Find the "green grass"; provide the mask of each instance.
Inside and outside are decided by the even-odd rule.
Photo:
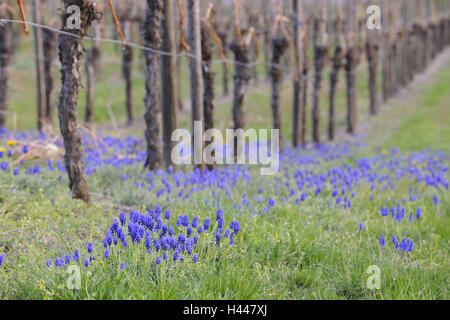
[[[386,145],[390,147],[395,145],[403,150],[411,150],[430,147],[446,151],[450,151],[450,127],[448,121],[450,118],[450,110],[449,105],[450,97],[450,93],[448,89],[448,83],[450,83],[450,72],[443,72],[438,78],[435,85],[431,86],[427,86],[424,96],[419,98],[419,102],[423,107],[417,110],[417,112],[402,119],[397,131]]]
[[[197,264],[166,262],[157,268],[153,262],[156,254],[147,255],[143,246],[127,251],[121,259],[114,255],[106,263],[102,258],[101,239],[108,225],[121,209],[109,202],[141,209],[146,205],[160,203],[153,194],[137,191],[128,192],[140,171],[131,169],[126,172],[130,181],[120,185],[119,173],[109,171],[90,176],[90,189],[95,192],[93,205],[88,206],[81,202],[71,200],[65,188],[67,181],[46,175],[46,179],[22,177],[8,181],[2,177],[0,204],[1,245],[7,253],[6,265],[0,271],[1,295],[3,299],[191,299],[378,299],[448,299],[448,208],[450,201],[447,193],[440,193],[443,210],[439,215],[431,201],[432,191],[427,189],[421,195],[421,204],[425,212],[419,223],[397,222],[392,218],[384,222],[379,215],[379,208],[388,200],[395,200],[407,195],[410,181],[405,181],[394,190],[378,193],[370,202],[368,186],[360,188],[350,211],[327,206],[330,190],[317,200],[310,196],[302,205],[278,203],[270,212],[253,215],[251,209],[243,209],[241,216],[232,206],[244,190],[248,195],[257,193],[258,184],[247,186],[240,180],[229,199],[220,192],[226,221],[237,218],[241,221],[242,229],[233,247],[215,248],[211,239],[202,239],[199,251],[200,259]],[[85,245],[89,239],[94,239],[96,262],[88,269],[82,268],[82,290],[68,290],[66,283],[69,276],[64,269],[47,269],[44,264],[47,259],[62,256],[77,246],[85,257]],[[381,233],[406,235],[414,239],[416,248],[408,257],[390,247],[380,252],[376,240]],[[204,191],[193,198],[191,203],[180,202],[169,206],[174,215],[186,212],[191,217],[197,213],[202,219],[207,215],[214,216],[215,209],[201,200],[211,192]],[[364,287],[368,276],[365,271],[371,264],[381,268],[382,289],[373,292]],[[265,202],[276,185],[268,178],[264,195]],[[407,204],[407,212],[415,210],[416,203]],[[367,227],[362,232],[357,228],[361,220]],[[107,173],[114,184],[108,185],[104,178]],[[121,271],[118,267],[123,260],[127,266]],[[281,195],[286,195],[289,189],[281,189]],[[15,192],[8,191],[13,184],[16,188]]]
[[[259,186],[264,189],[264,202],[278,189],[277,199],[288,194],[289,188],[279,185],[278,177],[259,178],[257,169],[251,169],[252,184],[240,179],[228,198],[223,191],[217,190],[227,225],[233,218],[241,220],[241,229],[234,246],[217,249],[211,239],[200,239],[199,263],[175,263],[168,261],[160,266],[154,264],[155,253],[148,257],[142,246],[127,250],[121,260],[115,255],[105,262],[102,258],[101,240],[108,226],[124,207],[140,209],[160,203],[172,210],[172,220],[179,214],[198,215],[202,218],[215,215],[215,207],[204,202],[205,197],[211,196],[211,189],[197,193],[187,202],[172,202],[169,207],[152,193],[133,188],[142,171],[134,166],[123,169],[101,169],[87,178],[94,202],[90,205],[71,199],[67,187],[67,178],[56,173],[41,175],[21,175],[14,177],[11,172],[0,171],[0,251],[7,252],[5,264],[0,267],[0,299],[448,299],[450,266],[448,262],[450,197],[448,191],[436,191],[430,188],[420,189],[418,203],[406,202],[407,213],[413,212],[420,202],[424,212],[420,222],[409,223],[406,218],[400,223],[390,218],[385,221],[380,217],[379,208],[387,203],[395,203],[407,195],[411,186],[417,186],[417,182],[404,178],[393,190],[370,192],[370,186],[363,184],[359,187],[351,209],[328,207],[331,190],[324,190],[319,198],[310,196],[299,206],[290,201],[285,203],[279,202],[269,211],[255,215],[252,210],[262,210],[263,204],[256,204],[239,212],[234,206],[245,191],[248,196],[257,194]],[[366,127],[366,147],[357,151],[357,155],[375,155],[381,149],[395,147],[408,152],[430,147],[449,152],[449,100],[450,60],[428,82],[411,86],[412,94],[387,106]],[[81,267],[81,290],[69,290],[65,282],[69,276],[64,269],[46,269],[46,259],[62,256],[78,247],[84,258],[86,242],[94,239],[96,262],[88,269]],[[269,91],[256,88],[246,97],[247,126],[262,128],[270,126]],[[408,256],[392,249],[390,239],[392,233],[414,239],[416,249]],[[381,269],[381,290],[368,290],[366,268],[375,264]],[[288,140],[291,91],[286,83],[283,96],[284,135]],[[225,102],[216,111],[219,127],[227,127],[230,113],[229,103]],[[114,86],[118,89],[121,85],[112,81],[98,86],[98,102],[104,102]],[[319,172],[354,160],[350,157],[321,163],[311,168]],[[367,92],[362,87],[359,97],[361,122],[365,123]],[[382,232],[386,235],[387,248],[380,252],[377,240]],[[341,123],[344,117],[343,92],[338,97]],[[430,198],[437,192],[441,204],[437,208]],[[115,100],[113,110],[120,109],[120,100]],[[127,261],[124,271],[118,268],[121,261]],[[361,232],[357,226],[362,220],[366,226]],[[127,173],[127,181],[121,182],[122,171]],[[156,191],[161,183],[156,179]],[[325,120],[326,110],[322,110],[322,116]],[[363,72],[359,81],[365,81]],[[450,164],[447,152],[446,165]],[[95,118],[102,121],[100,113]]]

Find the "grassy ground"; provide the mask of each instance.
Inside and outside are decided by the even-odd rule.
[[[13,166],[0,172],[0,251],[6,252],[5,264],[0,267],[0,298],[5,299],[30,298],[43,299],[186,299],[196,298],[213,299],[448,299],[449,206],[450,198],[448,189],[429,186],[406,172],[409,167],[428,175],[431,167],[448,181],[445,167],[449,166],[449,99],[450,61],[446,60],[429,81],[413,84],[408,94],[383,107],[380,115],[367,124],[364,109],[360,107],[362,133],[367,136],[352,143],[352,150],[337,152],[340,157],[329,159],[330,151],[287,151],[283,159],[282,171],[274,177],[260,177],[257,168],[248,168],[236,173],[234,168],[225,168],[219,176],[226,184],[225,188],[217,187],[217,175],[204,182],[189,182],[190,197],[183,198],[174,196],[184,187],[175,188],[175,176],[181,177],[182,182],[190,179],[188,174],[155,174],[153,191],[147,191],[148,182],[139,165],[103,165],[87,177],[94,202],[90,206],[70,199],[65,173],[47,170],[43,162],[41,174],[24,174],[30,163],[25,162],[18,176],[12,175]],[[240,220],[241,228],[232,246],[227,238],[218,249],[212,234],[202,234],[195,250],[199,255],[198,263],[193,263],[187,253],[185,262],[173,262],[171,256],[160,265],[155,265],[156,252],[146,253],[143,244],[113,247],[111,256],[107,260],[103,258],[102,240],[108,227],[121,211],[131,208],[142,211],[159,205],[172,211],[171,225],[179,214],[198,215],[202,222],[207,215],[213,220],[218,206],[223,209],[226,226],[233,220]],[[361,181],[352,185],[355,196],[346,193],[353,203],[350,209],[335,204],[330,172],[350,165],[364,174],[358,163],[364,157],[391,164],[368,171],[393,178],[394,187],[386,188],[379,182],[373,190],[367,176],[361,176]],[[246,99],[248,126],[265,127],[271,125],[267,105],[269,91],[254,89]],[[80,250],[81,290],[68,289],[66,267],[54,268],[54,258],[73,252],[76,247]],[[400,201],[407,214],[400,222],[390,216],[383,218],[380,214],[380,207],[395,205]],[[394,249],[391,240],[392,235],[414,239],[414,250],[409,254]],[[381,273],[381,289],[367,289],[367,267],[377,265]],[[300,192],[296,187],[295,172],[311,172],[315,180],[311,187],[307,183]],[[283,111],[286,120],[285,137],[289,138],[289,101],[291,93],[286,84]],[[81,263],[87,255],[85,247],[89,240],[93,241],[95,259],[87,269]],[[164,177],[173,184],[171,199],[155,194],[163,186]],[[221,127],[227,125],[223,120],[230,112],[226,102],[216,110]],[[328,175],[320,193],[315,196],[316,184],[322,174]],[[408,221],[408,213],[415,213],[419,205],[423,212],[420,220]],[[381,249],[377,241],[383,233],[386,238],[386,247]],[[103,156],[123,155],[124,149],[118,148]],[[360,106],[368,98],[361,87]],[[274,206],[264,211],[270,197],[275,200]],[[306,193],[305,201],[296,203],[302,192]],[[46,259],[52,259],[53,266],[48,269],[45,265]],[[145,182],[144,188],[136,187],[136,181]],[[244,191],[249,205],[242,203]],[[432,201],[434,195],[439,199],[437,205]],[[397,153],[391,151],[392,146],[400,149]],[[447,153],[433,153],[434,148]],[[364,147],[354,146],[363,140]],[[261,191],[261,204],[256,198]],[[359,223],[364,222],[364,228],[360,231]],[[118,266],[125,261],[124,270]],[[175,227],[177,233],[185,229]],[[404,173],[396,180],[399,171]]]

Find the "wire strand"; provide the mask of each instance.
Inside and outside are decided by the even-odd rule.
[[[117,44],[123,46],[123,42],[121,40],[117,40],[92,36],[82,36],[69,32],[57,29],[48,25],[41,24],[29,21],[25,22],[21,20],[0,18],[0,25],[8,23],[26,24],[48,30],[56,33],[70,36],[76,38],[85,40],[98,41],[108,43]],[[292,67],[287,67],[281,64],[276,64],[262,60],[250,62],[244,62],[233,60],[216,59],[211,61],[211,65],[223,64],[230,63],[235,65],[251,67],[255,67],[260,65],[264,65],[268,67],[277,67],[284,71],[296,72],[296,68]],[[172,53],[143,46],[133,42],[127,42],[127,47],[132,47],[155,54],[166,56],[175,57],[175,58],[186,57],[192,59],[197,59],[194,55],[186,52],[182,52],[174,54]],[[308,80],[314,76],[314,71],[313,70],[307,75]],[[306,77],[302,76],[300,77],[303,79]],[[201,60],[204,65],[205,61]]]

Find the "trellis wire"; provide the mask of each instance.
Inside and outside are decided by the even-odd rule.
[[[57,29],[48,25],[40,24],[34,22],[11,19],[0,18],[0,25],[7,23],[27,24],[34,27],[38,27],[44,29],[60,34],[71,36],[75,38],[87,40],[97,41],[109,43],[116,44],[123,46],[123,41],[119,40],[112,39],[92,36],[81,36],[65,31]],[[255,61],[247,63],[234,60],[214,59],[211,63],[212,65],[223,64],[228,62],[232,64],[250,67],[254,67],[260,65],[264,65],[270,67],[276,67],[281,69],[287,71],[295,72],[295,68],[283,66],[282,64],[274,64],[269,62],[261,61]],[[151,53],[179,58],[182,57],[187,57],[191,59],[196,59],[195,56],[184,51],[179,53],[173,54],[172,53],[143,46],[139,44],[132,42],[127,42],[126,45],[132,47],[145,51],[151,52]],[[314,73],[309,73],[308,79],[314,75]],[[201,63],[205,63],[203,59]],[[304,79],[306,77],[300,76]]]

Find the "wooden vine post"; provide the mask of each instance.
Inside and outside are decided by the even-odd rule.
[[[382,33],[382,92],[383,102],[387,102],[390,96],[391,80],[391,49],[390,51],[391,32],[386,1],[390,0],[381,0],[382,27],[383,28]]]
[[[44,70],[44,62],[43,41],[42,30],[38,27],[33,27],[34,47],[35,64],[36,76],[36,81],[37,113],[37,126],[38,130],[42,130],[46,122],[45,110],[46,100]],[[32,13],[33,19],[35,23],[42,24],[41,13],[41,0],[32,0]]]
[[[176,143],[171,138],[173,132],[177,127],[177,114],[179,102],[178,93],[179,95],[177,64],[177,49],[175,37],[174,12],[172,1],[163,1],[164,5],[163,14],[164,18],[162,21],[162,49],[166,54],[162,55],[161,59],[162,59],[161,77],[162,81],[162,100],[163,112],[162,116],[163,120],[163,141],[164,145],[163,152],[163,157],[166,168],[170,166],[176,169],[171,156],[172,150]]]
[[[184,30],[185,24],[184,9],[183,5],[182,0],[177,0],[177,6],[179,19],[178,23],[179,29],[178,31],[179,39],[178,51],[181,53],[182,51],[189,52],[190,48],[186,41],[184,37]],[[178,78],[176,82],[178,87],[176,91],[180,92],[180,80],[179,78],[181,74],[182,57],[181,54],[177,58],[177,74]],[[184,110],[185,107],[180,93],[178,99],[179,110]]]
[[[96,67],[99,62],[101,49],[101,45],[99,40],[94,40],[93,45],[87,52],[86,56],[85,69],[87,81],[86,82],[86,99],[85,122],[86,124],[90,124],[92,121],[93,112],[94,108],[94,97],[95,79],[95,75]],[[94,28],[94,33],[96,38],[101,37],[101,31],[100,26],[98,22],[96,22]]]
[[[45,94],[45,116],[47,120],[48,124],[51,124],[53,116],[54,102],[52,98],[54,86],[54,74],[53,69],[57,51],[57,33],[46,29],[42,29],[43,42],[44,62],[44,72]]]
[[[377,84],[377,79],[379,56],[379,44],[377,38],[377,33],[376,29],[372,30],[366,30],[366,53],[368,64],[368,72],[369,94],[369,111],[371,115],[377,114],[379,106]]]
[[[409,47],[410,45],[409,40],[410,36],[409,31],[409,16],[410,8],[408,4],[409,0],[402,0],[401,5],[401,11],[402,33],[402,56],[401,61],[402,59],[401,70],[401,83],[404,88],[409,80],[409,74],[408,74],[410,66],[408,62],[409,62]]]
[[[133,57],[134,48],[128,45],[124,45],[122,53],[122,75],[125,82],[125,91],[126,103],[127,125],[130,126],[132,125],[134,120],[133,103],[132,85]],[[132,25],[133,21],[132,16],[131,7],[128,6],[121,11],[120,15],[120,19],[125,39],[131,39],[132,35]]]
[[[243,106],[244,99],[251,77],[248,65],[250,61],[249,47],[251,40],[251,36],[245,41],[243,40],[239,21],[239,4],[237,0],[234,0],[235,10],[236,39],[230,43],[230,50],[234,53],[235,59],[234,87],[232,112],[234,128],[235,130],[239,129],[243,129],[245,124]],[[238,150],[237,137],[234,138],[234,152],[235,158],[245,150]]]
[[[144,167],[152,170],[156,170],[160,168],[162,164],[161,142],[160,135],[159,115],[161,110],[160,104],[161,100],[160,96],[161,94],[159,76],[160,78],[161,63],[160,56],[152,51],[144,50],[145,66],[145,95],[144,99],[145,111],[144,117],[146,124],[146,129],[145,134],[147,146],[147,155]],[[162,42],[161,33],[161,26],[163,15],[163,8],[164,4],[163,0],[147,0],[147,5],[145,21],[143,25],[142,35],[145,47],[160,51]]]
[[[333,22],[334,29],[337,34],[334,38],[334,51],[332,55],[331,67],[329,79],[330,83],[329,90],[329,107],[328,130],[328,138],[331,142],[335,137],[336,111],[336,105],[335,107],[336,99],[336,89],[338,81],[339,72],[341,69],[344,61],[345,53],[344,43],[340,34],[342,30],[343,22],[342,12],[340,8],[338,8],[336,18]]]
[[[300,108],[301,104],[301,79],[294,75],[293,82],[293,116],[292,121],[293,128],[292,137],[292,141],[294,148],[298,147],[299,143],[300,129],[301,123],[300,118],[301,112]],[[294,53],[296,61],[300,61],[300,57],[301,49],[302,42],[300,38],[300,31],[299,24],[304,21],[300,21],[300,16],[299,12],[301,3],[299,3],[299,0],[292,0],[292,25],[295,53]],[[293,66],[297,68],[296,72],[300,74],[300,64],[296,66]]]
[[[327,20],[325,0],[322,0],[322,4],[321,11],[322,13],[320,18],[315,17],[314,22],[314,72],[313,95],[312,122],[312,138],[314,143],[320,143],[320,94],[322,82],[322,73],[327,57],[328,53],[326,29],[326,18]]]
[[[213,55],[212,48],[213,47],[212,36],[214,28],[212,5],[211,5],[208,10],[207,14],[201,22],[201,48],[203,65],[202,63],[202,73],[204,85],[203,100],[203,105],[204,127],[205,132],[214,128],[214,78],[215,74],[212,68],[212,59]],[[206,165],[209,170],[214,170],[216,164],[213,162]],[[214,149],[210,152],[211,157],[215,157],[215,152]],[[211,142],[214,142],[215,136],[211,137]],[[209,25],[209,18],[211,22]]]
[[[201,36],[200,25],[200,11],[199,0],[187,0],[188,16],[188,24],[189,36],[188,43],[190,48],[189,55],[190,83],[191,104],[192,112],[192,128],[193,136],[203,135],[204,120],[203,107],[203,89],[202,60]],[[203,153],[204,146],[203,139],[193,139],[194,153],[194,163],[202,170],[204,170]],[[202,124],[201,128],[195,125],[196,121]],[[196,131],[201,130],[200,133]]]
[[[13,29],[11,24],[0,25],[0,128],[5,127],[6,123],[7,106],[8,92],[8,83],[10,72],[10,65],[12,50],[13,33]],[[11,19],[14,17],[14,12],[12,8],[7,1],[0,5],[0,16]]]
[[[358,51],[356,35],[356,12],[355,14],[356,4],[355,0],[346,1],[346,21],[347,26],[346,31],[346,61],[345,66],[347,91],[346,89],[347,103],[347,132],[351,134],[355,134],[356,128],[357,117],[356,102],[357,86],[356,82],[357,78],[357,69],[356,71]]]
[[[309,63],[310,64],[309,58],[308,47],[308,21],[304,13],[303,6],[303,2],[299,0],[299,11],[300,19],[302,23],[301,35],[302,51],[303,61],[301,69],[301,95],[299,112],[300,114],[299,129],[300,137],[299,141],[303,147],[306,145],[306,121],[308,89]]]
[[[281,61],[285,53],[289,46],[288,40],[284,36],[280,36],[273,38],[272,43],[273,52],[272,50],[271,73],[270,71],[271,79],[271,85],[272,89],[271,100],[271,105],[273,120],[273,129],[281,129],[281,123],[280,100],[280,96],[282,81],[283,68],[281,64]],[[282,147],[282,140],[280,139],[279,147],[281,153]]]
[[[60,127],[61,133],[63,137],[65,150],[65,163],[69,179],[69,185],[74,198],[89,202],[90,197],[86,180],[84,174],[82,155],[81,136],[77,126],[77,104],[78,92],[80,84],[80,69],[81,59],[84,49],[80,38],[87,34],[88,29],[94,20],[98,18],[98,14],[90,1],[86,0],[64,0],[64,12],[62,16],[62,32],[58,39],[59,57],[61,64],[61,81],[62,83],[58,108]],[[77,5],[80,9],[80,28],[74,28],[68,25],[69,14],[66,9],[72,5]]]
[[[223,45],[223,52],[226,59],[227,59],[228,55],[228,42],[229,24],[225,24],[227,25],[221,26],[219,30],[218,28],[217,34],[220,39],[220,40]],[[223,72],[222,79],[222,92],[223,96],[228,96],[229,94],[229,68],[227,63],[223,61],[222,66],[222,74]]]

